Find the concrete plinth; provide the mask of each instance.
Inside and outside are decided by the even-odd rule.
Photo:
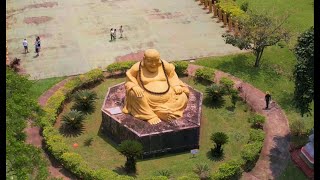
[[[113,115],[106,109],[117,107],[123,108],[125,93],[124,82],[109,89],[102,107],[102,123],[99,131],[110,138],[115,142],[119,144],[121,141],[129,139],[136,140],[142,143],[144,150],[143,157],[145,158],[172,152],[177,152],[186,151],[192,149],[199,148],[200,124],[201,115],[202,93],[198,92],[189,86],[190,92],[188,104],[183,114],[183,117],[171,122],[161,122],[155,125],[151,125],[147,122],[137,119],[130,115],[122,113]]]

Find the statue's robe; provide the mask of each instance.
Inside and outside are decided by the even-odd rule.
[[[136,118],[143,120],[149,120],[158,116],[162,120],[168,120],[169,115],[175,119],[183,116],[183,112],[187,105],[188,100],[189,90],[187,86],[179,79],[175,71],[174,65],[162,60],[164,65],[165,71],[163,69],[161,64],[158,68],[158,73],[151,73],[145,68],[143,64],[141,66],[141,82],[138,78],[139,68],[140,62],[138,62],[131,67],[126,73],[126,84],[125,82],[126,95],[125,102],[123,110],[124,113],[128,113],[132,115]],[[143,97],[136,97],[136,95],[132,89],[135,86],[140,86],[143,90],[141,83],[143,83],[146,88],[150,91],[155,92],[165,92],[168,87],[165,75],[166,72],[169,81],[170,87],[169,91],[166,94],[160,95],[153,94],[146,91],[143,92]],[[174,86],[180,86],[183,92],[180,94],[176,94],[173,89]]]

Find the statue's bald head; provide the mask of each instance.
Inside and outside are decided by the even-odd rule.
[[[157,50],[153,49],[147,49],[146,51],[145,49],[144,56],[146,58],[158,58],[156,59],[160,58],[160,54]]]
[[[148,71],[152,72],[156,72],[158,67],[161,65],[160,55],[158,51],[154,49],[147,49],[144,53],[144,55],[143,60],[141,65],[147,68]]]

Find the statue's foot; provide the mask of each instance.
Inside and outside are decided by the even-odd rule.
[[[167,120],[170,121],[174,120],[178,118],[176,115],[170,113],[169,115],[168,113],[168,117]]]
[[[157,124],[161,122],[161,120],[157,117],[155,117],[147,121],[152,125]]]

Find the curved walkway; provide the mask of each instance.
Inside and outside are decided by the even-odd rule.
[[[46,152],[44,143],[43,138],[41,134],[41,130],[39,127],[33,126],[32,127],[32,122],[28,121],[28,125],[26,129],[25,130],[27,136],[26,143],[31,144],[39,148],[42,148],[44,152],[44,156],[48,159],[49,163],[48,166],[48,170],[50,174],[50,176],[57,178],[61,178],[65,180],[70,180],[68,179],[76,180],[77,178],[71,173],[62,166],[50,153]],[[73,77],[69,77],[60,82],[41,95],[38,100],[38,103],[43,107],[51,96],[58,90],[68,81]]]
[[[242,179],[249,180],[253,180],[258,179],[262,180],[269,179],[276,179],[286,167],[289,159],[289,127],[287,118],[285,114],[277,103],[273,102],[269,110],[264,110],[265,105],[264,94],[263,92],[249,84],[227,73],[217,70],[216,70],[214,82],[218,82],[223,77],[227,77],[233,80],[236,88],[241,87],[243,88],[239,95],[246,101],[253,111],[263,114],[267,120],[263,127],[266,134],[264,145],[261,152],[260,157],[252,171],[243,174]],[[50,160],[49,171],[51,176],[66,179],[76,179],[73,175],[61,166],[56,160],[46,153],[46,157]],[[44,149],[40,128],[36,127],[31,127],[29,122],[28,124],[28,128],[26,128],[27,142],[36,146]],[[51,95],[63,86],[71,77],[62,81],[51,88],[49,90],[39,97],[39,105],[44,106]],[[195,72],[200,66],[189,64],[188,69],[188,74],[193,76]]]
[[[217,70],[215,72],[215,77],[214,81],[217,82],[223,77],[227,77],[233,80],[236,88],[242,87],[242,92],[240,92],[240,96],[244,99],[251,108],[254,111],[264,115],[266,117],[266,121],[263,128],[266,134],[263,147],[258,161],[257,161],[256,165],[252,171],[243,174],[242,179],[249,180],[253,180],[258,179],[262,180],[271,179],[276,179],[285,169],[290,158],[289,149],[289,136],[290,132],[287,118],[285,114],[281,108],[277,103],[273,102],[269,110],[264,110],[265,106],[265,102],[264,98],[265,94],[260,90],[245,82],[227,73]],[[194,65],[190,64],[188,68],[188,75],[194,75],[196,69],[201,68],[201,66]]]

